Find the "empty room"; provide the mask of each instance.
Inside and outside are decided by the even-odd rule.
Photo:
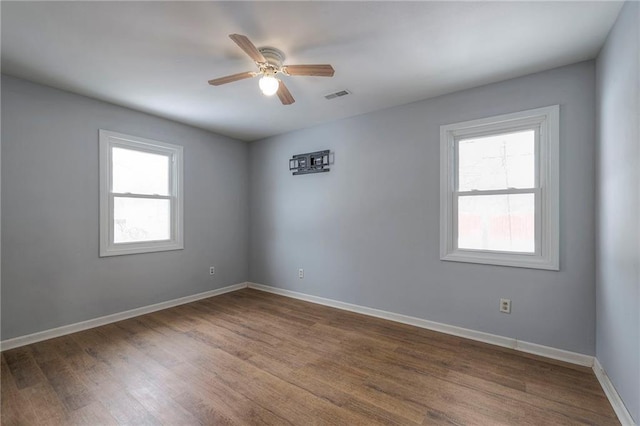
[[[449,1],[283,1],[124,1],[1,1],[0,277],[1,425],[638,425],[640,421],[640,1]]]

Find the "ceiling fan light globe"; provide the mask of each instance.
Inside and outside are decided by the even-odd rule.
[[[259,86],[262,92],[266,96],[271,96],[275,94],[278,90],[279,86],[279,80],[272,76],[263,76],[259,81]]]

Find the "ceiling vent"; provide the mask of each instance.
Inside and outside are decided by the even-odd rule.
[[[325,95],[324,97],[328,100],[335,99],[333,98],[342,97],[351,94],[351,92],[347,90],[342,90],[340,91]]]

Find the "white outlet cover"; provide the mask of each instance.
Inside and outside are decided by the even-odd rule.
[[[509,299],[500,299],[500,312],[505,313],[511,313],[511,300]]]

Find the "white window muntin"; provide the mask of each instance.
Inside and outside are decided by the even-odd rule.
[[[107,256],[142,253],[183,249],[183,221],[182,212],[183,208],[182,193],[183,189],[182,178],[182,166],[183,148],[180,146],[143,138],[118,133],[105,130],[99,130],[100,152],[100,256]],[[170,212],[170,238],[165,240],[154,240],[138,242],[114,243],[114,201],[116,197],[146,199],[162,199],[169,200]],[[169,186],[167,195],[130,193],[116,193],[112,192],[113,175],[112,151],[114,147],[161,155],[169,157],[168,165],[169,169]]]
[[[559,270],[559,165],[559,105],[547,107],[510,114],[441,126],[441,260]],[[534,253],[490,250],[461,249],[457,247],[458,239],[458,200],[461,195],[467,196],[516,193],[533,193],[535,198],[535,249]],[[468,191],[458,192],[458,142],[463,139],[516,132],[523,130],[535,130],[535,186],[531,188]]]

